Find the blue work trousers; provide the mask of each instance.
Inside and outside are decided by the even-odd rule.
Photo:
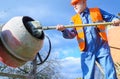
[[[95,61],[96,61],[100,64],[104,71],[105,75],[104,74],[105,78],[106,79],[117,79],[116,73],[113,61],[110,53],[110,49],[107,41],[104,41],[98,33],[97,29],[93,27],[86,27],[88,28],[84,28],[84,31],[86,39],[85,38],[86,42],[86,46],[85,51],[82,51],[81,54],[81,67],[83,74],[83,78],[81,79],[98,79],[94,77],[95,71]]]

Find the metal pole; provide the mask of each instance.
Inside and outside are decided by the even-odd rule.
[[[91,26],[104,25],[110,25],[114,23],[108,22],[105,23],[99,23],[87,24],[82,24],[70,25],[65,25],[65,28],[67,28],[80,27]],[[46,27],[43,27],[43,30],[49,30],[56,29],[56,26],[50,26]]]
[[[21,79],[33,78],[31,76],[25,75],[13,74],[2,72],[0,72],[0,76],[3,76],[15,78],[23,78]]]
[[[33,77],[30,79],[38,79],[36,78],[37,74],[36,76],[37,66],[37,58],[35,56],[35,59],[33,61],[33,68],[29,75]]]
[[[96,60],[95,63],[100,70],[100,71],[102,74],[103,76],[104,74],[104,72],[102,68],[98,62]]]
[[[86,24],[82,24],[68,25],[64,25],[66,29],[67,28],[80,27],[88,26],[92,26],[105,25],[105,26],[108,25],[112,25],[114,23],[110,22],[104,22],[102,23],[96,23]],[[36,28],[35,29],[50,30],[56,29],[56,26],[43,26],[38,22],[40,21],[31,21],[28,23],[34,26],[39,26]]]

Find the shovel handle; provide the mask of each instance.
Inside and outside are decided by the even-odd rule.
[[[114,23],[110,22],[104,22],[102,23],[98,23],[86,24],[82,24],[68,25],[64,25],[66,29],[67,28],[80,27],[88,26],[92,26],[105,25],[105,26],[108,25],[112,25]],[[39,21],[30,21],[29,23],[33,25],[34,26],[38,26],[34,29],[47,30],[51,30],[56,29],[56,26],[42,26]]]
[[[67,28],[80,27],[91,26],[92,26],[105,25],[105,26],[108,25],[112,25],[114,23],[110,22],[107,22],[103,23],[98,23],[86,24],[81,24],[69,25],[64,25],[66,29]],[[56,29],[56,26],[46,26],[41,28],[44,30],[49,30]],[[38,27],[37,29],[39,29]]]

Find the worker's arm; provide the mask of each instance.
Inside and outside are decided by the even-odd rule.
[[[105,22],[113,22],[113,25],[116,26],[120,26],[120,18],[119,20],[118,16],[115,15],[107,12],[101,9],[100,10],[100,11]]]
[[[62,32],[64,38],[69,39],[71,39],[75,37],[77,33],[75,29],[72,29],[70,30],[64,27],[66,26],[62,25],[57,25],[56,29]]]

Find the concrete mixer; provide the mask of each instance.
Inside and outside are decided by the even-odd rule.
[[[0,49],[0,60],[7,65],[13,67],[18,67],[26,63],[26,62],[34,59],[38,51],[42,48],[44,39],[44,35],[43,31],[33,30],[33,28],[37,28],[37,26],[31,26],[27,23],[30,21],[34,21],[35,20],[30,17],[26,16],[17,16],[19,17],[15,17],[9,20],[2,28],[1,32]]]

